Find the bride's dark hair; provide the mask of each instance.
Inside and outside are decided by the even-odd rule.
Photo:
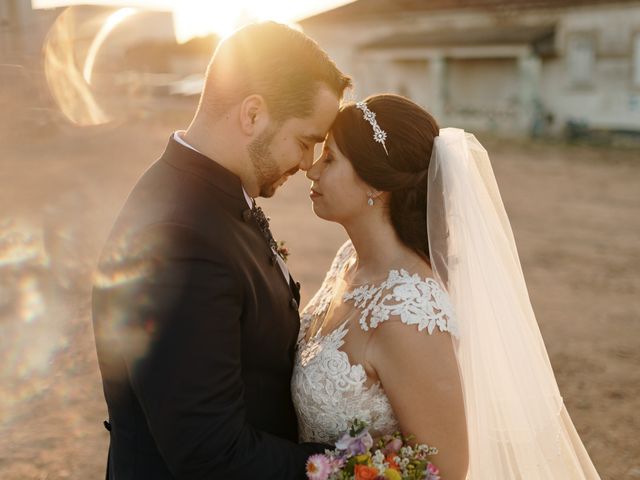
[[[366,105],[376,116],[377,123],[387,134],[385,145],[388,151],[388,156],[382,145],[374,140],[372,127],[353,102],[342,106],[331,130],[338,148],[351,162],[356,172],[367,184],[380,191],[390,192],[389,211],[390,220],[400,240],[426,259],[430,260],[427,232],[426,215],[427,176],[434,140],[439,132],[438,124],[432,116],[421,107],[404,97],[391,94],[369,96],[365,101]]]

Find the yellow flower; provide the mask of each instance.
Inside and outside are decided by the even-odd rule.
[[[367,454],[363,454],[355,456],[356,461],[358,464],[362,464],[369,463],[371,456],[369,453],[365,453]]]
[[[401,473],[396,470],[389,468],[387,469],[386,469],[384,474],[386,479],[389,480],[402,480]]]

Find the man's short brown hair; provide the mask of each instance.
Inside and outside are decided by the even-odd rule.
[[[325,85],[341,99],[345,89],[351,85],[351,79],[340,71],[335,64],[316,42],[301,32],[282,24],[271,22],[262,22],[248,25],[237,31],[219,44],[209,65],[200,107],[216,118],[251,94],[259,94],[265,99],[270,115],[277,121],[283,121],[290,117],[305,118],[313,113],[313,100],[321,85]]]

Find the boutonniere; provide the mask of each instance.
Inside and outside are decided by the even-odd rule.
[[[287,247],[285,245],[285,241],[279,241],[277,244],[278,246],[276,251],[280,256],[286,263],[289,256],[289,251]]]

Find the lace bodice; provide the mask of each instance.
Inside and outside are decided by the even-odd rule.
[[[350,420],[357,418],[367,423],[373,436],[389,434],[399,429],[398,423],[380,381],[368,386],[368,375],[361,364],[351,364],[348,356],[341,348],[348,330],[346,321],[326,335],[317,334],[307,341],[305,337],[312,321],[325,315],[331,303],[337,279],[347,261],[356,253],[349,240],[339,250],[319,290],[302,312],[301,323],[292,382],[292,395],[298,417],[300,440],[328,443],[334,443],[337,437],[346,431]],[[379,324],[392,318],[398,318],[405,324],[418,326],[419,331],[426,330],[430,335],[436,328],[457,335],[457,330],[448,297],[435,280],[410,274],[403,270],[391,270],[386,280],[378,285],[365,285],[344,294],[344,302],[352,302],[360,312],[359,325],[364,330],[376,328]]]

